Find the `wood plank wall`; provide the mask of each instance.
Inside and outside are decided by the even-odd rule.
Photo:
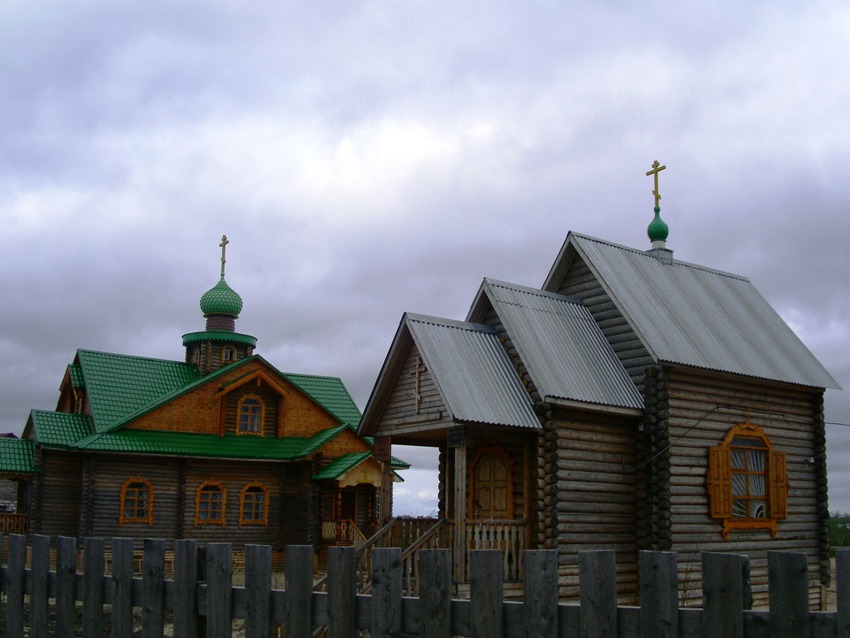
[[[32,518],[30,532],[54,536],[58,535],[77,536],[79,532],[79,526],[81,506],[81,485],[83,470],[83,461],[80,456],[59,451],[41,448],[42,473],[34,477],[33,504],[38,505],[30,509]]]
[[[669,418],[669,510],[671,550],[678,553],[680,588],[699,601],[698,585],[701,578],[700,551],[743,553],[749,555],[755,602],[767,602],[767,551],[803,551],[807,556],[813,598],[819,595],[819,586],[829,580],[829,566],[825,535],[826,519],[819,514],[826,506],[824,484],[823,505],[819,506],[817,463],[812,461],[819,455],[817,436],[818,423],[822,427],[822,392],[784,384],[744,380],[740,377],[674,368],[667,370],[667,395]],[[778,533],[776,539],[767,531],[732,530],[726,540],[721,537],[721,521],[710,518],[706,478],[709,448],[718,445],[733,426],[747,420],[763,428],[775,449],[786,452],[789,484],[788,517],[778,522]]]

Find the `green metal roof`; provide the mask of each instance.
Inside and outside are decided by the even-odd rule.
[[[332,377],[285,373],[283,376],[312,398],[343,423],[349,424],[356,427],[362,415],[341,380],[336,377]]]
[[[70,377],[74,388],[79,388],[84,387],[84,382],[81,369],[80,369],[79,365],[74,364],[70,364],[68,368]]]
[[[77,442],[93,434],[94,430],[91,417],[84,415],[36,410],[31,410],[30,419],[35,429],[35,435],[38,443],[49,447],[71,447]]]
[[[371,456],[371,452],[368,451],[364,452],[347,454],[337,458],[324,468],[318,473],[312,477],[315,480],[323,480],[327,479],[334,480],[338,479],[347,472],[355,467],[363,461]]]
[[[4,437],[0,439],[0,472],[4,473],[25,474],[33,474],[38,473],[34,459],[34,445],[33,441],[28,439],[8,438]]]
[[[281,438],[229,435],[223,436],[163,431],[124,429],[112,432],[95,434],[72,446],[77,449],[99,452],[170,455],[259,460],[294,460],[308,456],[343,430],[345,425],[320,432],[312,437],[289,437]]]
[[[82,350],[78,350],[77,359],[81,368],[96,430],[102,432],[122,422],[129,416],[198,380],[201,376],[195,366],[181,362]]]
[[[257,338],[253,336],[245,334],[228,331],[202,331],[184,334],[182,338],[184,346],[190,343],[195,343],[205,341],[210,341],[246,344],[252,346],[256,346]]]

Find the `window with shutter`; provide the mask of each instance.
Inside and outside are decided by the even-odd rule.
[[[777,521],[787,517],[787,473],[785,453],[774,449],[762,428],[748,421],[735,426],[726,434],[722,445],[709,449],[709,464],[707,480],[711,517],[723,520],[722,535],[727,538],[731,530],[769,530],[774,537],[777,533]]]

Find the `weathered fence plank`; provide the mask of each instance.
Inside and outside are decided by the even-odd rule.
[[[356,611],[356,581],[355,577],[356,559],[356,551],[354,547],[329,547],[328,566],[328,633],[330,638],[355,638],[357,634]]]
[[[116,638],[132,638],[133,626],[133,540],[125,538],[112,538],[112,598],[111,633]]]
[[[93,538],[85,538],[84,543],[83,568],[83,638],[102,638],[104,634],[103,610],[104,600],[104,571],[105,544],[103,539]]]
[[[402,634],[402,573],[401,548],[374,548],[372,552],[372,595],[371,618],[371,638],[400,638]]]
[[[246,638],[269,638],[271,625],[271,583],[272,561],[271,547],[251,544],[245,546],[245,579],[246,611],[245,632]]]
[[[75,628],[76,574],[76,564],[77,538],[59,536],[57,540],[56,571],[57,589],[55,598],[56,602],[56,636],[60,638],[75,638]]]
[[[50,537],[41,535],[33,535],[31,539],[31,579],[30,618],[31,634],[32,638],[45,638],[49,636],[48,624],[50,613]]]
[[[176,540],[174,546],[174,600],[180,603],[175,606],[173,613],[173,626],[175,638],[197,638],[198,634],[197,620],[198,616],[198,604],[197,589],[199,564],[198,557],[199,552],[197,540]]]
[[[580,595],[580,638],[605,638],[617,636],[617,596],[616,573],[616,559],[614,550],[602,550],[598,551],[579,551]]]
[[[504,633],[502,607],[503,599],[503,585],[502,556],[500,550],[473,550],[469,552],[470,579],[471,634],[475,638],[502,638]]]
[[[419,590],[419,633],[424,638],[450,638],[452,630],[452,550],[444,549],[421,550],[419,572],[420,579]]]
[[[4,589],[6,593],[6,636],[24,636],[24,587],[26,548],[26,540],[25,536],[13,534],[8,537],[8,563],[4,585]]]
[[[164,540],[145,539],[143,550],[143,576],[142,585],[143,597],[141,613],[142,629],[142,638],[162,638],[164,632],[165,618],[165,544]]]
[[[808,567],[806,554],[798,552],[776,552],[768,551],[768,560],[769,600],[771,637],[776,638],[809,638],[810,634],[808,592]]]
[[[230,638],[232,634],[232,581],[232,547],[230,543],[209,543],[206,547],[206,576],[207,598],[207,638]]]
[[[850,549],[838,549],[836,552],[836,585],[837,619],[837,636],[840,638],[850,638]]]
[[[674,552],[659,552],[641,551],[639,557],[641,612],[640,616],[641,638],[679,638],[677,574],[677,558]]]
[[[525,578],[524,585],[523,624],[527,638],[556,638],[558,634],[558,550],[523,551],[523,557]]]
[[[285,581],[286,593],[284,615],[284,625],[289,635],[296,636],[311,636],[313,617],[312,576],[313,570],[313,547],[309,545],[299,545],[297,546],[288,546],[286,552]]]
[[[704,603],[703,630],[705,638],[744,638],[744,623],[743,619],[744,597],[743,575],[744,571],[744,557],[740,555],[703,553],[703,599]]]

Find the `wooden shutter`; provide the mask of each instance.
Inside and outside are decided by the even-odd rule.
[[[786,454],[782,451],[770,450],[768,471],[769,479],[769,505],[770,509],[769,516],[774,519],[783,519],[787,517],[787,503],[788,491]]]
[[[710,517],[715,518],[732,518],[733,512],[731,470],[731,450],[724,446],[709,448],[709,465],[707,483],[710,505]]]

